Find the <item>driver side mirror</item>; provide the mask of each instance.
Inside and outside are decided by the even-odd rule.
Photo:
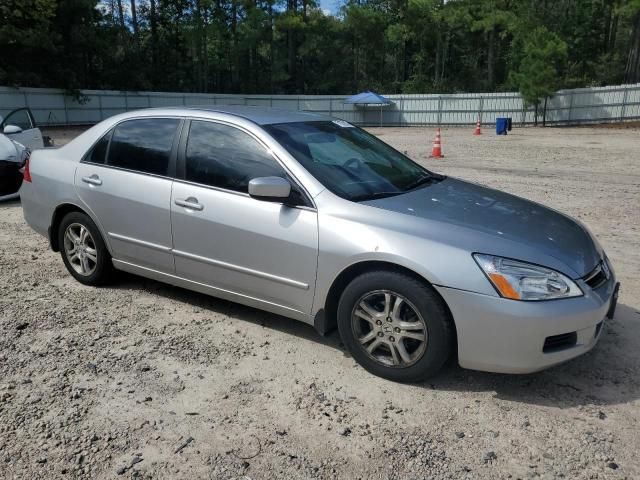
[[[20,133],[23,131],[19,126],[13,125],[6,125],[4,128],[3,133],[6,134],[15,134]]]
[[[250,180],[248,187],[248,192],[251,197],[263,200],[285,200],[290,196],[291,190],[291,185],[289,181],[280,177],[270,176],[272,177],[260,177]]]

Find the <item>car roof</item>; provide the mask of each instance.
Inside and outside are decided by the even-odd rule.
[[[256,106],[234,105],[213,105],[211,106],[194,106],[176,107],[177,109],[192,112],[200,111],[204,112],[223,113],[238,116],[260,125],[298,122],[321,121],[329,121],[333,119],[328,116],[315,113],[300,111],[294,111],[277,108]]]

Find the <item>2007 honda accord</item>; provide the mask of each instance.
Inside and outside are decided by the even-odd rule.
[[[34,151],[26,167],[21,192],[25,219],[34,230],[46,236],[72,276],[86,285],[100,285],[110,280],[117,269],[263,309],[314,325],[323,334],[337,326],[343,342],[358,363],[374,374],[397,381],[416,381],[435,374],[454,353],[461,367],[496,372],[521,373],[539,370],[588,352],[601,336],[604,318],[614,313],[618,285],[606,254],[584,225],[554,210],[508,194],[429,171],[365,131],[341,120],[315,114],[246,107],[151,109],[117,115],[95,126],[59,149]]]

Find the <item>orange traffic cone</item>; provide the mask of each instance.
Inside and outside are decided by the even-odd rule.
[[[441,133],[440,128],[437,128],[436,132],[436,136],[432,147],[432,152],[430,156],[432,158],[442,158],[445,156],[442,154],[441,143]]]
[[[474,135],[481,135],[481,125],[479,117],[476,124],[475,130],[473,134]]]

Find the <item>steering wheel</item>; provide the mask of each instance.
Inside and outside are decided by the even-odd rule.
[[[343,165],[344,168],[354,168],[354,166],[356,170],[360,170],[362,162],[358,158],[352,157],[347,160]]]

